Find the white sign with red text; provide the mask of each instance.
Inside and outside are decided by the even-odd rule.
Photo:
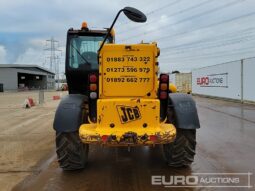
[[[201,87],[222,87],[227,88],[228,86],[228,73],[223,73],[219,74],[211,74],[204,76],[197,77],[196,81],[197,85],[199,85]]]
[[[241,97],[241,66],[240,61],[236,61],[234,62],[233,62],[222,64],[207,67],[196,69],[192,71],[192,93],[211,96],[215,97],[219,97],[235,99],[240,99]]]

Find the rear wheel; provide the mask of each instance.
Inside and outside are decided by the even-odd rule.
[[[191,165],[191,164],[194,160],[196,145],[196,130],[192,129],[193,130],[182,129],[178,129],[177,127],[177,135],[175,141],[171,143],[163,145],[163,149],[165,158],[169,166],[178,167],[186,167]]]
[[[80,139],[79,136],[78,132],[67,132],[69,133],[63,132],[57,132],[56,135],[56,151],[60,167],[64,170],[75,170],[82,169],[86,166],[88,156],[89,146],[88,144],[83,144]]]

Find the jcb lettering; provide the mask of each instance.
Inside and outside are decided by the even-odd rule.
[[[132,121],[137,120],[141,118],[140,112],[138,107],[133,107],[121,106],[117,106],[118,112],[120,117],[121,123],[126,123]]]

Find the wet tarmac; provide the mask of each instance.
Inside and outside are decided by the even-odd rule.
[[[26,190],[55,190],[53,191],[63,190],[70,191],[75,190],[116,191],[123,190],[127,191],[172,190],[254,190],[255,156],[255,106],[210,99],[196,97],[201,127],[197,132],[197,153],[195,157],[195,161],[190,168],[183,168],[179,169],[168,167],[164,160],[161,147],[157,146],[153,148],[145,147],[141,147],[131,148],[130,152],[125,148],[103,148],[99,146],[91,146],[89,156],[89,162],[84,170],[73,172],[63,172],[57,165],[55,154],[50,155],[48,161],[44,165],[41,172],[28,177],[14,188],[15,191]],[[250,180],[250,184],[254,188],[243,188],[239,187],[231,188],[207,188],[203,187],[197,188],[167,188],[162,185],[152,185],[151,180],[153,175],[161,175],[167,177],[175,175],[191,175],[197,173],[249,173],[253,173]],[[244,182],[248,177],[244,176],[239,179]]]

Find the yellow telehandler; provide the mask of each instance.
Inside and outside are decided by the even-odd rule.
[[[115,36],[113,27],[117,19],[122,12],[131,20],[135,22],[146,22],[147,18],[141,11],[131,7],[125,7],[118,12],[110,28],[102,30],[93,30],[88,28],[87,23],[83,23],[81,29],[69,29],[67,33],[66,56],[66,75],[69,94],[61,100],[56,112],[54,122],[54,128],[56,132],[56,150],[60,167],[66,170],[74,170],[84,168],[87,161],[89,148],[89,144],[98,144],[106,146],[124,146],[128,147],[137,146],[152,146],[158,144],[163,146],[164,155],[168,165],[177,167],[190,165],[194,159],[196,143],[196,129],[200,127],[195,103],[190,95],[174,93],[176,91],[174,86],[169,84],[169,76],[166,74],[159,74],[159,64],[158,59],[160,51],[156,43],[124,44],[114,44]]]

